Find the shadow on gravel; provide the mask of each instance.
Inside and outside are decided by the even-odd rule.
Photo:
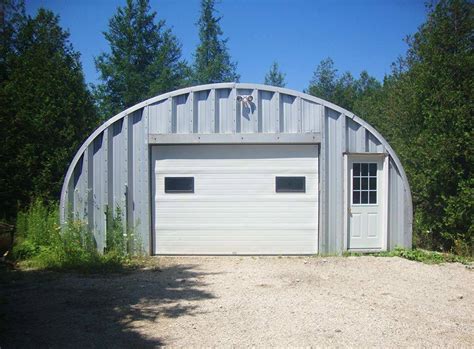
[[[158,323],[166,318],[174,318],[185,315],[197,315],[199,311],[196,301],[214,298],[214,295],[203,290],[206,285],[202,280],[207,273],[198,272],[195,265],[177,265],[169,267],[135,271],[117,274],[85,275],[65,273],[14,271],[0,271],[0,302],[0,348],[48,347],[59,348],[69,347],[96,348],[109,347],[113,348],[128,347],[147,348],[166,345],[164,339],[165,333],[158,333]]]

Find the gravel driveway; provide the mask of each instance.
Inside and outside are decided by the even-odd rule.
[[[474,272],[459,264],[427,265],[398,258],[366,257],[333,257],[329,258],[275,257],[156,257],[154,266],[124,274],[86,276],[56,273],[22,273],[0,287],[0,307],[3,326],[0,330],[0,347],[153,347],[161,345],[178,346],[356,346],[474,347]]]

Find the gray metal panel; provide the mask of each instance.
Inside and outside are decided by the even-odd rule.
[[[109,175],[109,182],[111,179],[112,185],[112,202],[109,209],[114,211],[116,213],[120,212],[124,221],[125,221],[126,206],[126,199],[125,195],[127,183],[128,168],[127,161],[128,148],[127,133],[127,122],[122,119],[114,123],[109,130],[113,131],[109,135],[112,148],[108,151],[112,153],[112,168],[111,175]]]
[[[406,195],[403,180],[394,162],[391,159],[389,169],[389,228],[389,248],[392,249],[398,247],[410,248],[412,243],[411,238],[411,217],[405,209]]]
[[[389,241],[390,247],[397,245],[411,246],[412,213],[411,194],[405,173],[398,158],[391,147],[375,129],[353,114],[333,104],[315,97],[286,89],[263,85],[226,83],[192,87],[168,93],[148,100],[126,110],[106,122],[89,137],[76,154],[66,175],[61,196],[61,222],[65,221],[67,210],[71,210],[77,218],[88,221],[91,228],[103,229],[103,216],[96,204],[122,205],[127,206],[128,220],[130,224],[138,218],[144,229],[140,231],[144,243],[148,243],[149,238],[145,225],[149,224],[149,189],[148,140],[159,134],[160,142],[173,141],[172,137],[166,140],[167,134],[175,133],[177,137],[184,137],[192,143],[213,142],[221,143],[244,142],[266,143],[271,142],[299,142],[289,135],[311,133],[316,135],[315,142],[321,141],[320,167],[321,193],[320,218],[321,234],[327,234],[319,240],[321,253],[341,253],[342,230],[341,205],[339,201],[343,197],[342,178],[342,155],[345,150],[354,153],[389,153],[391,159],[390,182],[390,234]],[[237,94],[253,94],[253,106],[248,114],[236,99]],[[106,129],[108,133],[105,144],[97,140]],[[125,204],[125,191],[128,187],[128,205]]]
[[[374,153],[378,153],[385,152],[385,149],[379,140],[371,133],[367,131],[366,134],[366,151],[369,152]]]
[[[259,91],[259,108],[261,116],[260,119],[261,125],[260,129],[262,133],[275,133],[279,131],[279,127],[276,122],[277,109],[276,98],[276,93],[267,91]]]
[[[282,117],[283,127],[283,132],[290,133],[296,133],[301,132],[301,120],[298,116],[299,109],[297,105],[297,97],[285,94],[281,94],[280,101],[281,106],[280,109],[283,115]]]
[[[343,247],[343,222],[344,218],[343,193],[343,154],[345,151],[345,115],[326,107],[325,131],[326,137],[326,182],[325,186],[326,190],[326,226],[325,231],[321,234],[327,234],[326,242],[327,240],[326,253],[337,253],[342,251]]]
[[[130,115],[133,138],[132,157],[133,161],[132,168],[133,173],[132,178],[131,194],[132,202],[133,218],[132,225],[136,233],[140,238],[144,251],[149,251],[149,234],[150,230],[149,221],[150,206],[149,197],[149,160],[147,134],[148,128],[146,127],[147,123],[147,110],[141,109]]]
[[[235,90],[231,89],[217,89],[216,92],[217,106],[219,121],[219,133],[235,133],[235,100],[231,99],[231,95],[235,95]]]
[[[215,121],[211,98],[211,91],[199,91],[194,94],[194,105],[193,109],[195,118],[194,127],[195,133],[214,133],[215,129]]]
[[[68,209],[72,210],[67,214],[71,213],[73,218],[82,221],[86,221],[87,217],[87,212],[88,204],[87,206],[88,186],[87,180],[88,178],[88,157],[83,154],[76,165],[74,171],[74,176],[71,181],[72,182],[73,198],[73,206]]]
[[[174,129],[176,133],[193,133],[193,115],[191,111],[191,106],[193,105],[193,101],[192,94],[183,94],[173,98],[173,118],[175,125],[176,125]]]
[[[321,130],[320,128],[321,124],[320,119],[324,113],[324,109],[322,105],[316,103],[302,98],[302,132],[320,132]]]
[[[366,130],[363,126],[351,119],[347,120],[347,129],[346,131],[347,135],[346,140],[347,138],[347,144],[348,152],[357,153],[361,153],[366,152]]]
[[[148,106],[150,115],[149,122],[149,126],[150,132],[155,133],[171,133],[171,115],[170,111],[171,107],[171,101],[168,99],[166,99],[150,105]]]
[[[251,102],[246,104],[242,103],[235,103],[237,112],[236,121],[236,127],[237,133],[258,133],[258,114],[256,111],[256,104],[253,102]],[[237,89],[236,93],[239,96],[247,96],[251,95],[256,102],[258,95],[258,90],[246,89]]]
[[[93,179],[92,184],[93,208],[92,212],[93,218],[93,229],[98,249],[102,252],[105,246],[106,220],[105,216],[108,198],[107,197],[107,151],[106,147],[107,141],[105,131],[93,141],[92,164]]]

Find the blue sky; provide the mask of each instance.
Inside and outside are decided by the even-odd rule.
[[[228,47],[233,60],[237,61],[241,82],[252,82],[261,83],[272,62],[277,61],[286,75],[287,87],[301,91],[306,88],[318,63],[326,57],[332,57],[339,72],[349,71],[356,76],[364,69],[380,80],[390,71],[390,65],[399,56],[404,54],[407,48],[403,40],[409,34],[413,34],[426,19],[424,0],[256,0],[224,0],[217,4],[224,36],[229,38]],[[80,52],[87,83],[96,83],[98,76],[93,60],[102,52],[108,50],[108,44],[102,34],[107,30],[109,18],[115,13],[117,6],[123,6],[126,0],[28,0],[27,5],[27,14],[34,15],[39,7],[47,8],[60,15],[61,25],[69,30],[74,48]],[[182,43],[183,57],[191,63],[198,40],[196,24],[199,14],[199,0],[151,0],[150,4],[159,19],[164,19]]]

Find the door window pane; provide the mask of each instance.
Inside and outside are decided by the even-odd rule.
[[[360,191],[353,191],[353,204],[360,204]]]
[[[369,164],[369,175],[372,176],[376,176],[377,168],[377,164],[373,163]]]
[[[376,177],[372,178],[372,177],[368,180],[370,180],[370,187],[368,187],[372,190],[376,190],[377,188],[377,179]]]
[[[354,178],[353,181],[353,189],[356,190],[360,190],[360,178]]]
[[[356,176],[360,176],[360,164],[358,163],[354,163],[353,166],[353,175]]]
[[[361,204],[368,204],[368,191],[361,191]]]
[[[369,194],[369,203],[372,204],[376,204],[377,202],[377,192],[375,191],[370,191]]]
[[[362,184],[361,189],[363,190],[367,190],[368,188],[368,178],[361,178]]]
[[[361,166],[361,175],[363,176],[367,176],[368,174],[368,164],[366,163],[362,163]]]

